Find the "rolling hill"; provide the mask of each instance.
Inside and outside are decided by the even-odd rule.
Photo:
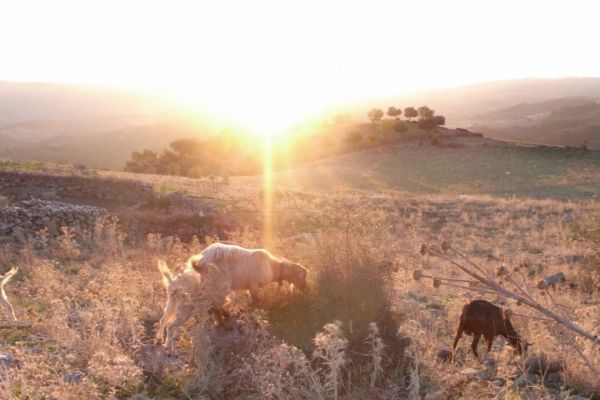
[[[513,140],[547,144],[578,147],[584,144],[591,148],[600,148],[600,101],[588,98],[563,98],[544,102],[521,104],[487,113],[477,117],[478,121],[475,125],[478,130],[485,131],[489,136],[507,140]]]
[[[214,133],[226,126],[224,122],[202,113],[176,111],[167,99],[117,89],[55,84],[0,82],[0,157],[22,160],[30,159],[81,164],[93,167],[121,169],[132,151],[146,148],[156,151],[166,148],[170,142],[178,138],[200,136]],[[350,121],[335,126],[305,125],[303,134],[323,137],[323,131],[330,131],[333,136],[346,135],[359,128],[368,137],[367,130],[362,123],[366,118],[366,111],[374,107],[421,105],[427,104],[446,117],[449,126],[470,128],[495,138],[547,144],[579,146],[586,137],[591,148],[600,148],[600,137],[598,133],[598,110],[594,103],[600,96],[600,78],[565,78],[561,79],[526,79],[483,83],[454,88],[416,92],[397,96],[372,99],[359,103],[336,108],[336,112],[342,111],[350,114]]]
[[[569,149],[554,147],[526,145],[488,140],[470,145],[455,145],[448,147],[439,147],[427,145],[395,145],[337,156],[272,172],[273,187],[282,191],[299,191],[332,195],[347,193],[379,194],[394,193],[459,196],[464,195],[488,195],[492,196],[566,200],[573,199],[600,199],[600,151]],[[219,203],[233,205],[254,198],[260,190],[263,182],[263,175],[230,177],[227,185],[219,180],[201,179],[110,171],[100,171],[102,175],[138,179],[150,184],[162,192],[178,191],[197,196],[218,199]]]
[[[479,116],[509,107],[525,103],[534,103],[570,97],[580,97],[600,99],[600,78],[562,78],[554,79],[529,78],[525,79],[494,81],[441,89],[421,91],[404,94],[374,98],[348,108],[354,118],[366,119],[366,112],[372,107],[379,107],[385,109],[392,104],[401,107],[427,105],[446,117],[448,126],[469,126],[478,121]]]
[[[99,168],[121,169],[133,151],[145,148],[158,151],[167,147],[170,141],[183,137],[202,136],[215,131],[221,124],[212,117],[201,113],[179,110],[166,98],[162,98],[154,94],[102,87],[45,83],[30,83],[0,82],[0,157],[18,160],[36,160],[79,164]]]

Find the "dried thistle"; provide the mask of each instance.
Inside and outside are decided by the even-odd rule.
[[[497,268],[496,272],[496,276],[501,277],[507,275],[508,275],[509,272],[507,267],[505,265],[501,265]]]
[[[444,241],[443,241],[441,245],[441,249],[445,252],[449,250],[451,247],[449,243],[450,242]]]
[[[420,250],[420,254],[424,256],[429,254],[430,250],[429,246],[425,243],[424,242],[421,246]]]
[[[442,282],[440,278],[436,277],[434,277],[433,280],[433,287],[435,288],[439,288],[441,286]]]
[[[548,288],[548,284],[546,280],[542,279],[543,280],[538,281],[536,285],[537,288],[541,290],[544,290]]]
[[[417,281],[423,276],[423,271],[419,269],[413,271],[413,279]]]

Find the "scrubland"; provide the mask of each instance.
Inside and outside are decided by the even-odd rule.
[[[259,195],[245,196],[233,205],[246,225],[228,240],[250,247],[267,246],[272,252],[301,263],[310,269],[309,292],[303,295],[286,286],[264,288],[258,308],[249,307],[246,295],[236,296],[229,306],[233,314],[226,327],[217,326],[198,303],[198,316],[179,331],[175,354],[169,357],[153,340],[166,298],[156,263],[164,258],[175,272],[182,270],[185,260],[215,238],[197,238],[186,244],[170,236],[127,237],[116,224],[99,222],[95,230],[77,238],[67,231],[59,241],[49,241],[42,235],[22,248],[4,247],[0,253],[3,270],[19,265],[21,271],[6,288],[22,326],[0,328],[2,362],[0,398],[270,398],[274,399],[387,398],[567,398],[571,395],[599,396],[599,378],[585,363],[600,368],[599,350],[552,322],[515,316],[511,317],[518,331],[532,343],[531,352],[542,352],[565,368],[550,379],[523,373],[520,360],[502,340],[496,340],[485,369],[468,351],[469,337],[460,342],[456,365],[438,360],[438,351],[451,345],[463,303],[480,296],[521,314],[536,315],[513,301],[445,285],[434,287],[430,279],[413,280],[417,268],[432,276],[461,278],[457,270],[442,260],[418,254],[421,244],[449,241],[479,265],[492,271],[500,265],[520,268],[514,278],[525,283],[534,298],[597,335],[600,324],[600,282],[597,251],[598,204],[476,196],[383,194],[323,194],[277,191],[271,208],[272,236],[268,243],[263,236],[263,203]],[[535,288],[537,280],[558,270],[566,274],[568,285],[542,291]]]

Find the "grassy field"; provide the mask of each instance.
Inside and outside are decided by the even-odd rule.
[[[0,248],[2,271],[19,264],[21,273],[6,288],[18,316],[28,327],[0,330],[0,350],[9,364],[0,381],[1,399],[44,398],[229,399],[233,398],[306,399],[418,398],[433,399],[568,399],[570,395],[600,396],[597,376],[586,364],[600,366],[598,349],[551,322],[514,316],[515,328],[534,345],[531,353],[542,353],[566,366],[553,376],[529,374],[502,339],[496,341],[484,367],[469,352],[469,338],[461,340],[456,364],[442,363],[436,352],[451,345],[463,303],[480,296],[526,316],[535,313],[517,302],[448,285],[434,286],[430,279],[413,280],[416,270],[433,277],[465,278],[457,269],[437,257],[418,255],[421,244],[446,240],[491,274],[501,265],[506,266],[534,300],[566,316],[588,331],[596,332],[600,324],[600,271],[597,259],[599,208],[600,161],[594,152],[524,147],[506,143],[459,147],[408,146],[345,155],[273,174],[275,196],[270,213],[273,234],[268,243],[263,236],[264,204],[259,194],[263,177],[233,177],[229,182],[109,172],[98,174],[141,179],[162,192],[181,191],[206,198],[244,220],[246,226],[229,239],[249,247],[267,246],[272,252],[304,264],[310,269],[309,292],[301,295],[284,286],[264,288],[259,311],[242,312],[235,329],[225,332],[200,316],[198,325],[190,322],[180,333],[175,356],[169,358],[152,341],[166,296],[155,262],[164,258],[175,271],[180,271],[186,258],[204,248],[203,238],[185,244],[173,238],[150,235],[145,242],[131,243],[114,233],[115,226],[101,226],[84,242],[66,238],[51,244],[36,238],[23,248]],[[557,289],[537,290],[537,281],[554,272],[564,272],[569,284]],[[246,297],[242,295],[231,307],[245,309]]]
[[[580,198],[591,198],[595,195],[600,195],[600,152],[531,147],[496,142],[489,145],[466,146],[453,148],[425,146],[395,147],[382,150],[350,154],[288,171],[276,172],[273,177],[277,187],[300,188],[325,192],[343,189],[358,189],[362,191],[377,191],[399,190],[412,193],[433,194],[486,194],[505,197],[514,195],[522,197],[567,199]]]
[[[275,188],[327,194],[342,192],[379,193],[399,192],[424,194],[513,196],[542,199],[580,200],[597,198],[600,194],[600,153],[596,151],[532,146],[486,140],[480,144],[444,147],[409,145],[395,145],[385,148],[352,153],[273,172],[272,179]],[[227,186],[218,179],[214,180],[138,174],[108,171],[102,171],[100,175],[139,179],[153,184],[156,189],[163,192],[180,191],[193,195],[235,200],[252,198],[262,186],[263,176],[231,177]]]

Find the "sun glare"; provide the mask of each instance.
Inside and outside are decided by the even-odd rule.
[[[272,218],[273,212],[272,206],[273,190],[272,167],[273,157],[272,136],[266,133],[263,137],[263,191],[262,189],[263,197],[263,230],[262,235],[265,247],[269,245],[271,241],[273,226],[272,227],[273,222]]]

